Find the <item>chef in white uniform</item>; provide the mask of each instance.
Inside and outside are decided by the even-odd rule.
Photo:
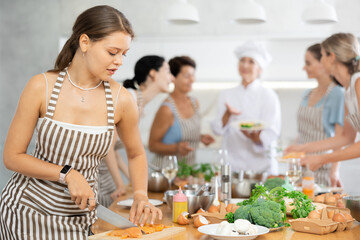
[[[262,72],[271,60],[271,57],[264,45],[258,42],[247,42],[235,49],[235,54],[239,60],[238,68],[241,79],[240,85],[234,88],[223,91],[219,96],[218,103],[218,109],[216,117],[211,123],[212,130],[217,135],[223,135],[222,148],[228,150],[228,160],[231,165],[233,170],[251,170],[257,173],[266,172],[274,175],[278,175],[278,167],[277,162],[274,157],[276,141],[280,134],[281,122],[281,112],[279,100],[277,95],[272,89],[268,89],[263,87],[259,78]],[[241,131],[237,123],[241,121],[259,121],[263,123],[264,129],[257,131]]]

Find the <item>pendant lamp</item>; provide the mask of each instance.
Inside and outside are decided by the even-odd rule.
[[[234,19],[237,23],[250,24],[263,23],[267,21],[265,10],[263,6],[257,3],[253,0],[239,0],[234,11]]]
[[[306,23],[313,24],[323,24],[334,23],[338,22],[338,20],[335,8],[324,0],[314,0],[314,3],[304,9],[302,18]]]
[[[187,2],[187,0],[173,0],[174,3],[169,7],[168,12],[168,16],[167,18],[171,23],[176,24],[195,24],[199,22],[199,17],[198,10],[192,5]]]

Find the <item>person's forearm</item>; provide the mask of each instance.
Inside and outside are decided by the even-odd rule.
[[[44,161],[27,154],[18,154],[10,156],[4,153],[4,163],[6,168],[13,171],[17,172],[26,176],[33,177],[39,179],[53,181],[59,181],[60,172],[63,166],[58,165]]]
[[[161,142],[157,142],[155,143],[150,143],[149,146],[149,150],[154,153],[162,155],[173,155],[178,153],[178,145],[177,143],[173,144],[165,144]]]
[[[349,139],[344,136],[340,136],[342,137],[336,137],[328,138],[324,140],[320,141],[307,143],[303,145],[303,151],[306,152],[320,152],[335,149],[339,149],[351,143],[352,143]]]
[[[228,122],[231,115],[228,111],[226,111],[223,116],[222,119],[222,127],[224,127]]]
[[[123,182],[118,168],[114,153],[110,153],[114,151],[110,151],[108,155],[108,156],[105,157],[105,160],[108,170],[109,171],[116,186],[118,188],[123,186]]]
[[[328,163],[332,163],[351,159],[360,157],[360,142],[357,142],[341,150],[334,151],[333,153],[323,155],[324,157],[324,164]]]
[[[120,169],[127,179],[129,179],[129,172],[128,168],[129,169],[127,164],[125,163],[120,154],[118,151],[115,151],[117,163],[117,165]]]
[[[130,177],[133,188],[134,195],[137,194],[142,194],[147,195],[148,172],[148,168],[147,164],[146,155],[144,151],[143,153],[132,158],[131,159],[128,155],[129,163],[128,162],[129,166]]]

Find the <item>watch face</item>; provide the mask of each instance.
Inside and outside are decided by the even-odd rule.
[[[68,172],[71,167],[72,166],[66,165],[65,165],[61,171],[61,173],[65,174],[66,173]]]

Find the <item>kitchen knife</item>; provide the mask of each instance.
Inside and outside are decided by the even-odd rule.
[[[97,217],[119,228],[120,228],[139,227],[127,219],[98,203],[98,201],[96,201],[96,203]],[[65,188],[64,192],[70,195],[68,188]]]

